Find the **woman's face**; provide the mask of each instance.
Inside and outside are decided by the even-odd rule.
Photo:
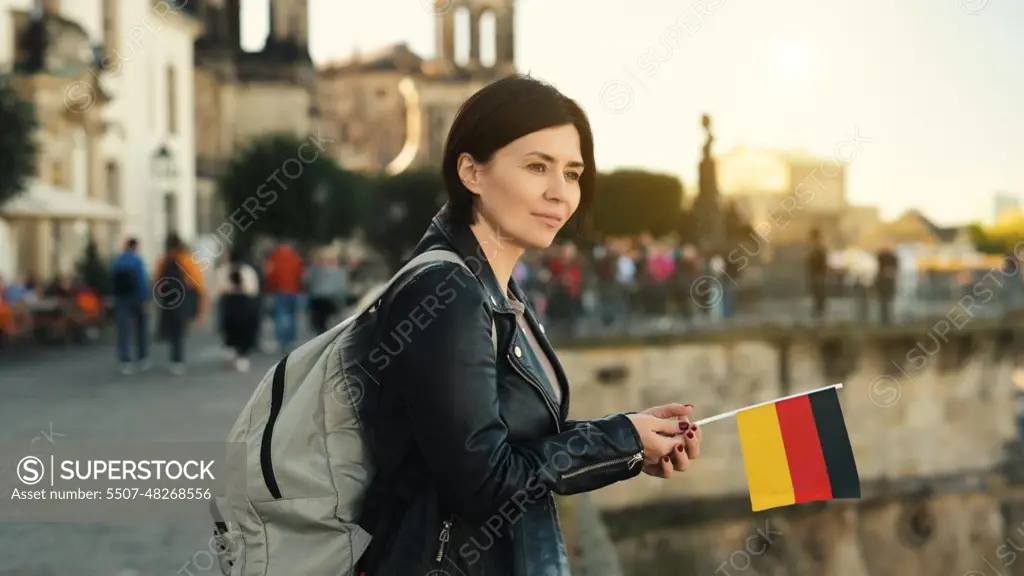
[[[538,131],[519,138],[497,151],[487,165],[474,164],[467,154],[460,161],[460,175],[467,188],[478,196],[476,207],[481,217],[493,227],[496,235],[525,249],[542,249],[550,246],[558,232],[578,208],[581,196],[580,178],[585,168],[582,159],[579,134],[574,126],[570,124]]]

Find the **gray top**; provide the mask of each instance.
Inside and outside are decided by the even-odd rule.
[[[304,278],[310,297],[329,298],[340,300],[344,297],[348,287],[348,271],[340,267],[329,267],[315,266],[308,269]]]

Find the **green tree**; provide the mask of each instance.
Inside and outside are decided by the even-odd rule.
[[[991,227],[986,228],[979,224],[973,224],[968,227],[971,240],[976,249],[982,253],[1003,255],[1020,251],[1019,244],[1024,241],[1024,219],[1016,221],[1007,221]]]
[[[78,275],[84,283],[99,294],[109,294],[109,280],[107,267],[102,257],[99,252],[98,247],[94,239],[90,237],[84,251],[82,256],[78,262],[76,268]]]
[[[393,176],[381,176],[376,179],[370,195],[366,233],[366,240],[384,255],[393,267],[401,262],[422,236],[430,221],[446,200],[445,188],[440,174],[435,168],[406,172]]]
[[[230,162],[219,181],[218,192],[228,218],[227,224],[233,231],[232,243],[250,247],[259,234],[294,240],[304,244],[323,243],[335,237],[349,235],[362,217],[362,202],[359,197],[366,191],[360,177],[341,169],[317,143],[315,138],[302,139],[289,134],[273,134],[256,140],[238,152]]]
[[[674,176],[637,170],[621,170],[608,173],[600,173],[597,177],[597,190],[593,213],[593,228],[599,235],[638,235],[646,232],[657,236],[666,235],[676,231],[683,216],[682,205],[684,190],[681,182]]]
[[[33,104],[20,98],[12,85],[12,77],[8,74],[0,73],[0,129],[0,205],[24,191],[27,179],[31,178],[35,172],[37,147],[34,138],[37,122],[35,111]]]

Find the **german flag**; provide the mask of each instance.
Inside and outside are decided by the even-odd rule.
[[[783,399],[737,412],[738,426],[753,512],[784,506],[815,501],[861,497],[859,477],[837,392],[837,386]]]

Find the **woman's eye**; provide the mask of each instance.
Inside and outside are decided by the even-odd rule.
[[[575,172],[567,172],[566,175],[569,180],[577,181],[579,180],[581,175],[579,173]]]
[[[546,169],[546,165],[539,163],[533,163],[528,165],[528,169],[535,172],[539,173],[543,173]]]

